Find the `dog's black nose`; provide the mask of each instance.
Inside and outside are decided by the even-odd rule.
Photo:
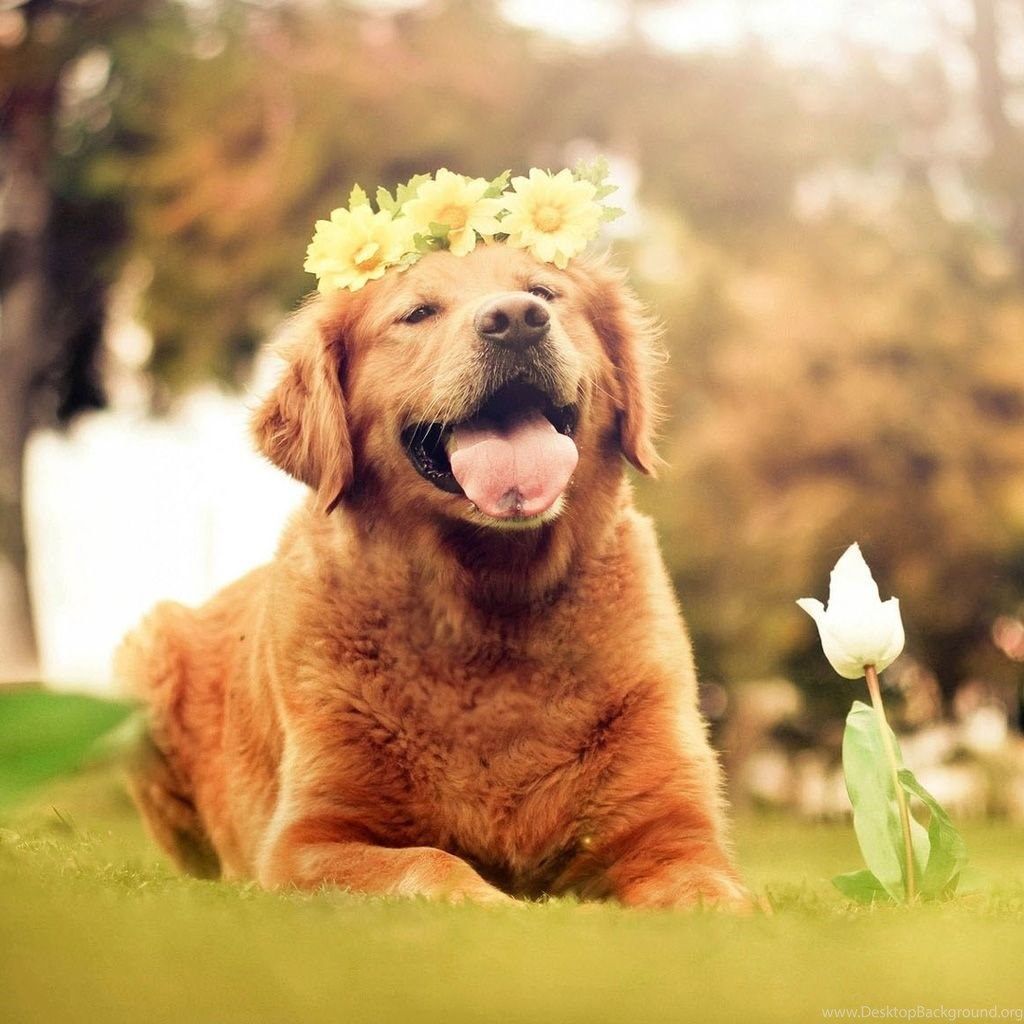
[[[474,316],[474,327],[479,337],[484,341],[494,343],[508,349],[520,351],[537,344],[546,336],[550,327],[550,315],[544,303],[528,294],[510,293],[499,297],[483,305]]]

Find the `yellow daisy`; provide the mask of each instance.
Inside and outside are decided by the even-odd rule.
[[[576,180],[567,168],[553,175],[535,168],[530,170],[529,177],[512,178],[512,191],[503,196],[508,213],[501,222],[501,229],[509,234],[509,244],[527,249],[540,260],[553,263],[562,270],[566,267],[568,260],[582,251],[599,230],[602,208],[595,199],[596,187],[588,181]]]
[[[303,269],[318,276],[318,289],[322,294],[342,289],[357,290],[369,281],[381,277],[389,267],[395,265],[412,248],[411,236],[406,225],[386,211],[374,213],[368,204],[360,204],[350,210],[342,208],[333,210],[329,219],[317,221],[314,236],[308,248]]]
[[[404,204],[403,213],[410,223],[412,233],[431,235],[431,225],[444,225],[450,229],[447,238],[450,251],[457,256],[464,256],[475,248],[478,233],[485,238],[504,230],[496,217],[503,207],[502,200],[483,197],[490,184],[483,178],[472,179],[441,168],[433,180],[421,184],[414,198]]]

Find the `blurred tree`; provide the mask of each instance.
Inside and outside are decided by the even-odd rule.
[[[25,544],[21,512],[23,451],[30,427],[101,402],[93,357],[100,340],[106,288],[112,269],[106,259],[122,233],[118,206],[85,195],[75,187],[75,135],[89,132],[88,118],[103,114],[91,102],[107,83],[109,64],[104,45],[113,32],[143,16],[148,5],[137,0],[29,0],[4,4],[0,16],[0,249],[3,271],[0,275],[0,562],[0,666],[13,675],[33,672],[35,652],[25,578]]]
[[[1019,105],[1023,83],[1020,71],[1019,48],[1024,45],[1024,21],[1020,0],[972,0],[973,26],[968,42],[974,60],[976,79],[975,93],[981,121],[987,136],[988,146],[981,168],[982,186],[996,202],[995,216],[1015,257],[1020,276],[1024,281],[1024,123],[1019,116],[1015,120],[1009,111],[1014,98]],[[1018,54],[1016,73],[1012,74],[1007,70],[1014,65],[1006,54],[1016,48]],[[1018,29],[1014,37],[1009,27],[1017,23]]]
[[[757,231],[786,210],[806,138],[788,83],[763,55],[684,62],[633,37],[597,52],[582,52],[502,22],[494,0],[464,0],[380,13],[364,6],[224,3],[211,9],[201,28],[172,7],[133,34],[123,33],[114,50],[115,64],[132,87],[118,96],[105,150],[93,167],[93,186],[104,195],[129,197],[131,251],[154,269],[144,314],[155,335],[154,373],[176,388],[211,374],[237,382],[257,342],[313,283],[301,266],[312,223],[345,200],[353,182],[392,184],[423,170],[447,165],[475,175],[565,162],[567,144],[579,139],[632,156],[644,165],[649,196],[686,205],[700,223],[739,225]],[[736,110],[724,160],[720,107]]]
[[[314,220],[345,200],[353,182],[389,184],[442,165],[476,174],[564,163],[570,150],[591,147],[630,158],[639,171],[645,229],[627,245],[637,281],[668,322],[667,433],[673,473],[642,497],[658,514],[705,665],[728,679],[791,669],[808,681],[821,665],[812,627],[791,604],[795,597],[822,591],[833,558],[852,538],[864,541],[871,564],[905,602],[914,646],[950,687],[966,673],[1003,671],[986,634],[992,614],[1024,600],[1021,329],[1024,205],[1018,84],[1009,62],[1018,0],[970,0],[976,19],[966,42],[978,73],[974,85],[951,74],[945,54],[924,54],[883,67],[876,54],[849,46],[843,60],[813,68],[783,66],[765,47],[745,42],[731,50],[673,54],[644,35],[645,2],[632,2],[627,32],[583,49],[503,22],[497,0],[436,1],[399,10],[365,4],[219,0],[203,3],[27,2],[0,13],[4,118],[0,141],[6,195],[4,248],[0,482],[6,561],[17,570],[23,551],[18,508],[20,453],[31,416],[65,415],[100,399],[93,372],[107,286],[127,259],[149,279],[141,313],[154,338],[151,372],[167,394],[210,376],[239,384],[256,345],[312,284],[301,263]]]
[[[992,647],[990,623],[1024,594],[1019,564],[1024,528],[1021,498],[1024,462],[1024,307],[1008,253],[991,239],[944,221],[928,198],[909,195],[884,224],[869,226],[840,210],[766,241],[761,257],[739,266],[721,251],[695,270],[683,315],[713,319],[717,342],[695,350],[691,383],[680,391],[689,401],[677,414],[668,453],[673,467],[667,485],[649,496],[664,525],[672,569],[687,602],[706,666],[728,678],[760,676],[787,666],[808,681],[821,673],[814,633],[792,602],[798,596],[825,596],[829,568],[846,545],[859,539],[886,591],[902,597],[911,650],[937,673],[947,692],[970,674],[1010,678],[1015,669]]]
[[[154,268],[143,311],[156,340],[152,371],[173,389],[212,375],[238,383],[257,344],[314,282],[301,268],[314,221],[345,202],[353,182],[393,184],[427,168],[450,165],[469,173],[489,174],[521,158],[522,126],[527,116],[519,99],[531,91],[524,32],[501,25],[491,3],[462,3],[384,14],[341,5],[222,4],[199,30],[182,25],[181,14],[168,10],[158,22],[120,39],[114,57],[133,87],[115,101],[114,128],[93,173],[97,189],[129,198],[132,253]],[[152,65],[175,68],[174,74],[153,75]],[[465,56],[487,53],[486,61]]]

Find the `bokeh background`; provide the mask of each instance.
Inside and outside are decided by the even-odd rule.
[[[826,595],[828,570],[848,543],[859,540],[884,592],[902,598],[908,651],[887,674],[908,763],[954,814],[1024,816],[1021,689],[1024,654],[1024,1],[1010,0],[692,0],[332,2],[328,0],[0,0],[0,676],[110,692],[108,657],[117,638],[158,597],[198,601],[272,552],[275,537],[302,490],[256,458],[245,436],[246,410],[273,370],[259,348],[313,283],[301,265],[314,220],[345,200],[352,183],[388,185],[442,166],[485,177],[607,154],[627,213],[606,240],[665,324],[663,479],[637,482],[640,504],[655,516],[695,641],[706,703],[738,801],[824,815],[843,813],[838,747],[844,710],[860,692],[831,673],[795,597]]]

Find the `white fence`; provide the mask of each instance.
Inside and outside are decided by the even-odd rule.
[[[283,522],[306,490],[257,455],[247,435],[247,403],[209,390],[193,394],[171,418],[154,420],[122,412],[95,413],[79,418],[68,433],[40,432],[31,439],[26,458],[26,509],[31,587],[43,678],[56,685],[110,692],[110,655],[123,635],[158,599],[171,598],[190,604],[202,602],[223,585],[272,556]]]

